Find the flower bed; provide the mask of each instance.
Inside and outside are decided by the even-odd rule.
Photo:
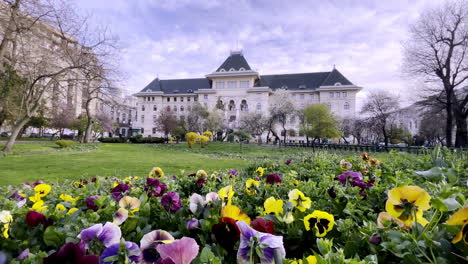
[[[165,175],[161,168],[155,168],[147,175],[132,176],[121,179],[100,177],[52,184],[40,181],[2,189],[6,196],[0,199],[0,220],[1,224],[0,259],[8,259],[8,263],[152,263],[283,263],[460,263],[466,261],[468,239],[467,235],[468,209],[466,199],[466,160],[453,158],[445,161],[451,168],[430,167],[434,164],[427,155],[419,158],[395,153],[382,162],[366,154],[344,160],[333,154],[317,153],[309,156],[273,163],[257,164],[243,171],[229,169],[207,173],[201,170],[189,174],[183,171],[176,175]]]

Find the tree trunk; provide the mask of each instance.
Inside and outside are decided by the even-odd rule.
[[[448,147],[452,147],[452,136],[453,124],[452,99],[451,95],[448,95],[447,93],[447,98],[446,109],[447,115],[445,132],[446,136],[446,146]]]
[[[17,15],[20,8],[20,5],[22,0],[16,0],[11,6],[11,12],[6,30],[5,30],[2,41],[0,43],[0,71],[3,71],[4,67],[4,64],[6,61],[5,57],[6,51],[8,47],[8,42],[13,42],[13,34],[16,29],[16,25]]]
[[[389,140],[385,126],[385,123],[382,128],[383,135],[384,137],[385,147],[388,147]]]
[[[30,119],[31,118],[26,116],[13,127],[12,133],[3,149],[2,150],[3,152],[7,152],[11,151],[12,148],[15,143],[17,137],[20,132],[25,125]]]
[[[85,109],[86,109],[87,122],[83,139],[83,143],[89,143],[91,134],[92,132],[93,121],[91,115],[90,105],[92,100],[87,100]]]
[[[467,122],[466,117],[456,115],[456,123],[457,127],[456,132],[455,147],[468,147],[468,139]]]

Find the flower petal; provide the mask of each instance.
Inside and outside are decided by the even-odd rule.
[[[98,235],[98,239],[107,247],[113,244],[118,243],[119,243],[121,236],[121,230],[116,224],[108,222],[102,227],[102,232]]]
[[[192,238],[184,237],[180,239],[168,244],[161,244],[157,246],[157,250],[159,253],[162,259],[168,258],[172,260],[176,264],[189,264],[198,255],[199,247],[195,240]]]

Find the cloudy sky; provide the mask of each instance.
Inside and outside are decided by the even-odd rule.
[[[415,85],[402,75],[402,43],[405,39],[410,24],[414,22],[420,12],[429,6],[436,4],[437,0],[393,0],[389,1],[339,0],[280,1],[274,0],[76,0],[76,6],[81,13],[92,14],[95,23],[107,25],[120,39],[122,47],[121,70],[126,73],[125,89],[130,93],[139,91],[158,75],[161,79],[195,77],[201,77],[214,71],[229,54],[230,50],[242,49],[251,67],[263,74],[331,71],[334,65],[355,84],[364,88],[358,96],[360,104],[368,91],[375,89],[385,89],[394,92],[404,101],[411,100]]]

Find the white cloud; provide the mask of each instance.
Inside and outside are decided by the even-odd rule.
[[[401,0],[389,1],[293,1],[253,1],[183,0],[179,1],[167,0],[150,1],[136,0],[131,2],[122,0],[115,1],[105,0],[95,1],[83,0],[76,4],[87,9],[94,9],[102,19],[108,19],[110,25],[126,44],[122,60],[123,70],[128,71],[127,89],[135,92],[142,89],[157,76],[164,78],[201,77],[215,70],[227,56],[230,50],[235,49],[238,42],[251,66],[263,74],[317,71],[330,71],[335,63],[340,71],[354,83],[365,88],[358,97],[361,101],[369,90],[383,89],[405,94],[407,88],[415,88],[401,77],[401,43],[405,38],[409,26],[417,17],[419,12],[427,6],[437,4],[437,1],[418,0],[414,1]]]

